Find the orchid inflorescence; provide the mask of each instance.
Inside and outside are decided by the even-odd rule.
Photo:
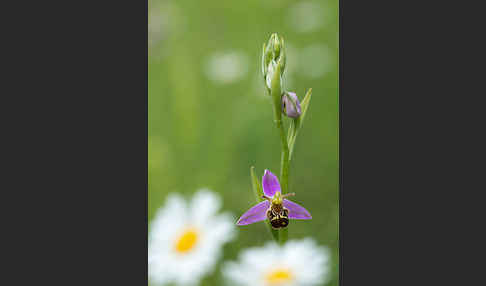
[[[303,207],[287,199],[287,197],[294,196],[294,193],[288,193],[289,165],[294,147],[296,138],[301,127],[310,101],[312,89],[308,90],[301,103],[295,92],[283,90],[283,75],[286,64],[286,52],[283,38],[273,33],[267,43],[263,45],[262,62],[262,68],[263,80],[266,92],[271,97],[274,113],[274,120],[280,133],[281,143],[281,158],[280,181],[270,170],[265,170],[262,180],[262,188],[254,172],[254,167],[251,167],[252,186],[256,196],[257,203],[238,219],[237,225],[245,225],[250,224],[268,219],[269,228],[275,240],[281,243],[285,242],[287,238],[287,227],[290,219],[312,219],[310,213]],[[290,125],[286,133],[282,114],[288,117],[290,121]]]
[[[302,126],[311,96],[310,88],[301,102],[295,92],[282,90],[282,78],[286,62],[284,40],[276,34],[272,34],[267,44],[263,45],[262,66],[263,78],[266,91],[272,100],[275,122],[280,134],[281,144],[281,160],[280,179],[269,170],[265,169],[261,184],[255,173],[255,167],[250,168],[253,189],[257,203],[241,216],[236,224],[242,226],[265,221],[273,237],[280,245],[274,242],[269,242],[263,247],[244,250],[237,262],[225,262],[223,269],[223,273],[229,285],[241,286],[254,285],[276,286],[281,285],[320,285],[328,280],[330,254],[327,248],[319,246],[312,238],[287,241],[289,220],[308,220],[313,218],[307,209],[288,199],[296,195],[288,189],[289,166],[297,135]],[[178,194],[169,194],[166,205],[158,210],[155,217],[151,223],[148,241],[148,272],[151,282],[158,285],[170,284],[181,285],[198,285],[202,278],[213,271],[222,252],[223,245],[235,237],[234,220],[230,213],[218,213],[223,200],[215,193],[207,189],[200,189],[189,202]],[[282,115],[288,116],[289,126],[286,132]]]

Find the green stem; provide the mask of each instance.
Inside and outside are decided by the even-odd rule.
[[[289,150],[287,141],[287,137],[284,130],[283,122],[277,126],[280,130],[281,143],[282,147],[281,156],[281,162],[280,177],[281,183],[282,193],[286,193],[288,192],[288,188],[289,166]]]
[[[282,245],[284,245],[286,242],[288,238],[288,229],[287,227],[282,229],[281,228],[279,235],[279,243]]]
[[[287,139],[282,121],[277,121],[277,128],[279,129],[280,133],[282,149],[281,156],[281,162],[280,177],[281,189],[282,193],[287,193],[288,191],[289,164],[289,150],[288,146]],[[282,245],[287,241],[288,235],[288,228],[284,228],[279,230],[278,243]]]
[[[271,83],[271,90],[269,90],[273,100],[274,115],[274,119],[278,129],[279,129],[280,133],[282,149],[281,158],[281,165],[280,176],[281,192],[284,193],[288,192],[289,161],[289,148],[286,133],[284,129],[282,118],[281,99],[282,95],[281,88],[281,66],[282,62],[280,61],[276,66]],[[287,241],[288,230],[286,228],[278,230],[278,243],[283,244]]]

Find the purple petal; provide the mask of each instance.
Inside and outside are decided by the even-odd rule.
[[[300,116],[301,112],[301,107],[298,98],[294,92],[286,92],[282,97],[282,112],[283,112],[289,117],[296,118]]]
[[[281,190],[279,182],[277,177],[272,173],[268,170],[266,169],[264,173],[264,175],[262,179],[263,191],[265,195],[269,197],[273,197],[274,196],[276,192]]]
[[[237,223],[237,225],[246,225],[261,221],[267,218],[266,213],[270,206],[270,202],[266,200],[259,203],[251,208],[245,213],[241,216]]]
[[[299,205],[298,204],[284,198],[283,202],[283,206],[289,210],[288,216],[292,219],[311,219],[312,217],[310,213],[303,207]]]

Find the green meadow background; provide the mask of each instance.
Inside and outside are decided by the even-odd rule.
[[[150,221],[159,207],[163,205],[168,192],[178,192],[188,197],[200,188],[206,187],[220,194],[223,200],[223,210],[232,212],[236,219],[255,203],[251,187],[250,167],[254,165],[260,180],[266,167],[278,175],[280,164],[280,136],[274,124],[270,99],[264,93],[261,66],[262,45],[274,31],[285,38],[288,59],[284,83],[286,90],[295,91],[301,100],[309,87],[313,89],[312,99],[302,129],[299,134],[291,163],[289,189],[297,194],[293,200],[305,206],[314,217],[309,221],[291,221],[289,228],[289,239],[312,237],[332,250],[332,264],[331,279],[326,285],[338,286],[339,252],[339,183],[338,50],[339,46],[338,23],[338,1],[233,0],[179,0],[175,1],[149,0],[148,115],[148,216]],[[240,251],[248,247],[261,246],[272,238],[263,223],[238,228],[237,238],[224,247],[224,257],[219,263],[215,272],[204,279],[201,285],[222,285],[220,266],[223,260],[235,260]]]

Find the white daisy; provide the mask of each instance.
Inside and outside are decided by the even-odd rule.
[[[148,241],[148,268],[150,283],[155,284],[161,284],[174,283],[178,285],[197,285],[202,277],[212,271],[214,266],[221,254],[221,246],[233,238],[235,230],[234,217],[228,214],[217,214],[221,204],[220,198],[211,191],[204,189],[196,193],[189,204],[178,194],[172,194],[168,196],[165,206],[160,209],[151,223]]]
[[[327,248],[317,245],[314,240],[309,238],[298,241],[290,241],[281,247],[273,242],[267,244],[261,248],[251,248],[244,251],[240,256],[239,262],[229,262],[224,265],[223,273],[228,282],[228,285],[261,286],[303,286],[320,285],[328,281],[329,267],[329,252]]]

